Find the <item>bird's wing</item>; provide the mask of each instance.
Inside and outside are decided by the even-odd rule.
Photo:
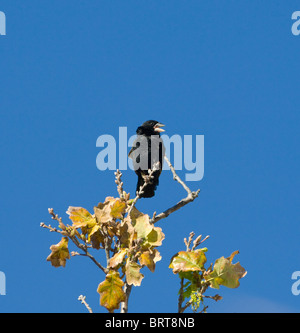
[[[134,153],[135,151],[140,145],[139,141],[136,139],[134,142],[132,147],[130,151],[129,152],[128,157],[132,159],[136,158],[135,157],[134,155],[135,155]]]

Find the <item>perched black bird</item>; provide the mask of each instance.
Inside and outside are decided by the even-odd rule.
[[[165,131],[161,128],[165,125],[153,120],[148,120],[136,129],[137,137],[128,155],[133,161],[134,170],[138,176],[138,179],[136,191],[139,191],[140,187],[144,185],[146,179],[150,182],[144,187],[143,192],[140,196],[146,198],[153,197],[155,193],[154,193],[159,183],[159,179],[162,169],[165,150],[160,134],[160,133]],[[153,170],[154,166],[158,166],[152,174],[153,178],[149,179],[149,175],[148,170]]]

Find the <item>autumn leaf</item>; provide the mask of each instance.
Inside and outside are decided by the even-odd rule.
[[[73,223],[74,228],[81,228],[81,229],[84,234],[88,233],[88,229],[91,229],[96,224],[96,220],[95,219],[85,208],[79,207],[74,207],[70,206],[66,212]]]
[[[130,214],[130,218],[133,222],[134,224],[135,222],[135,220],[139,217],[143,215],[145,215],[141,212],[134,206],[131,211]]]
[[[110,313],[114,310],[119,308],[119,304],[124,301],[125,301],[126,296],[122,288],[124,284],[124,283],[120,278],[119,273],[113,270],[111,270],[106,276],[105,280],[98,285],[97,291],[100,295],[100,305],[105,307]]]
[[[126,254],[127,254],[128,249],[124,248],[118,252],[111,258],[110,258],[108,267],[110,268],[114,268],[121,264],[124,259]]]
[[[182,251],[178,252],[175,256],[172,257],[169,267],[173,269],[173,273],[193,271],[198,271],[203,270],[204,266],[206,262],[206,257],[204,251],[200,250],[191,251],[187,252],[188,251]]]
[[[147,242],[153,247],[157,247],[162,245],[162,241],[164,240],[165,236],[160,227],[153,227],[153,228],[147,236]]]
[[[70,256],[68,248],[68,239],[67,237],[63,237],[59,243],[50,247],[51,253],[47,258],[47,262],[49,260],[54,267],[58,267],[62,266],[65,267],[67,258],[68,259],[70,259]]]
[[[134,221],[134,228],[136,232],[137,236],[137,239],[143,239],[144,241],[144,245],[147,247],[154,247],[161,246],[162,242],[165,237],[164,233],[163,233],[161,228],[157,227],[154,227],[154,225],[150,223],[150,219],[149,215],[145,214],[139,214],[137,218]]]
[[[102,224],[100,223],[105,223],[109,222],[112,218],[110,214],[111,209],[110,208],[109,202],[103,203],[100,202],[97,206],[94,207],[95,218],[96,218],[97,223]]]
[[[155,248],[152,252],[148,251],[143,251],[139,257],[139,261],[142,266],[144,266],[148,267],[151,272],[154,272],[155,268],[155,263],[160,260],[161,260],[161,257],[159,253]]]
[[[135,230],[132,225],[130,220],[131,219],[127,217],[121,222],[123,223],[118,224],[117,236],[118,236],[123,247],[125,247],[130,248],[133,240],[136,236]]]
[[[150,219],[149,215],[145,214],[140,214],[135,220],[134,224],[134,228],[137,234],[137,235],[138,240],[140,238],[144,239],[153,229],[155,227],[151,224],[150,223]]]
[[[97,224],[95,224],[93,228],[88,232],[88,238],[87,240],[90,244],[91,242],[92,247],[96,249],[100,249],[100,245],[104,243],[104,238],[103,234],[101,230],[101,226],[100,226]]]
[[[210,282],[210,286],[213,288],[219,289],[220,285],[225,286],[229,288],[237,288],[240,284],[239,279],[245,276],[247,272],[240,264],[241,263],[232,264],[233,257],[239,252],[237,250],[231,254],[231,256],[227,258],[221,257],[215,261],[214,267],[212,272],[204,276],[206,280]]]
[[[129,285],[140,286],[141,284],[141,282],[144,277],[145,276],[141,273],[140,272],[141,267],[138,263],[131,261],[130,262],[127,258],[127,262],[125,266],[126,280]]]
[[[96,220],[99,224],[103,223],[107,223],[113,219],[118,219],[122,218],[123,214],[125,213],[126,207],[126,203],[118,198],[110,197],[106,197],[104,203],[99,202],[101,203],[94,207],[95,216]]]
[[[122,218],[124,213],[125,213],[126,206],[125,202],[118,199],[112,204],[110,214],[113,218],[118,219]]]
[[[227,258],[230,262],[231,263],[235,255],[239,254],[239,251],[237,250],[235,251]]]

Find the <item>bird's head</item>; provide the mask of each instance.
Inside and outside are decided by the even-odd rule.
[[[159,135],[160,133],[166,131],[161,127],[165,126],[165,125],[158,122],[158,121],[153,120],[149,120],[145,122],[139,127],[138,127],[137,131],[136,131],[138,135]]]

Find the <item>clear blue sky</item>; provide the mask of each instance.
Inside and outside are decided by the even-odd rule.
[[[127,126],[130,136],[144,120],[156,119],[165,124],[168,135],[205,135],[205,175],[201,181],[187,183],[193,189],[201,188],[199,199],[158,223],[166,236],[160,251],[164,258],[157,265],[155,274],[144,269],[145,277],[140,288],[133,288],[129,306],[130,312],[176,312],[179,280],[168,267],[171,256],[184,248],[183,238],[193,231],[197,234],[209,235],[207,256],[209,263],[238,249],[240,253],[236,258],[249,271],[238,289],[221,288],[218,292],[224,298],[219,302],[208,301],[208,312],[286,311],[299,312],[300,298],[291,294],[292,272],[300,270],[299,221],[299,147],[300,37],[291,34],[291,14],[300,8],[298,1],[245,1],[155,0],[73,1],[3,0],[0,5],[7,18],[7,36],[0,36],[1,187],[0,234],[0,271],[5,272],[7,296],[0,296],[0,312],[86,312],[76,298],[83,293],[94,311],[105,312],[99,305],[99,296],[95,290],[105,276],[91,261],[82,257],[71,258],[65,268],[53,268],[47,260],[50,245],[59,242],[60,236],[39,227],[40,222],[52,223],[47,211],[50,206],[67,221],[66,211],[69,205],[82,206],[90,210],[108,195],[117,195],[112,171],[99,171],[96,167],[96,139],[103,134],[118,135],[119,126]],[[138,202],[137,207],[147,213],[160,212],[183,197],[186,193],[172,178],[170,172],[164,171],[155,197]],[[124,171],[125,190],[134,193],[137,178],[132,170]]]

